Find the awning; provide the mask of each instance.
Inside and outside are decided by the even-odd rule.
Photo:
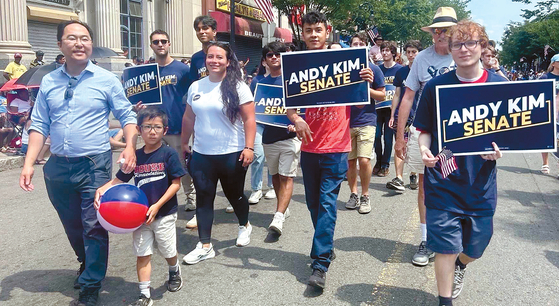
[[[58,23],[62,21],[74,20],[78,20],[79,18],[77,14],[71,11],[59,10],[49,8],[33,6],[27,5],[27,13],[28,19],[33,20],[46,22],[51,23]]]
[[[238,35],[250,37],[258,39],[263,39],[263,31],[261,26],[262,22],[250,20],[238,17],[235,17],[235,34]],[[223,32],[230,33],[230,15],[226,13],[214,11],[215,12],[210,12],[211,17],[213,17],[217,22],[217,32]],[[276,27],[274,34],[274,37],[279,38],[283,42],[287,43],[292,42],[292,35],[290,30],[282,28]]]

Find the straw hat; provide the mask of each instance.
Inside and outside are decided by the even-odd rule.
[[[431,32],[431,28],[441,28],[454,26],[457,22],[457,18],[455,10],[451,7],[439,7],[434,17],[431,25],[420,28],[426,32]]]

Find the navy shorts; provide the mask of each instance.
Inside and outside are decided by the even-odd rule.
[[[426,213],[427,235],[427,247],[434,252],[442,254],[456,254],[463,253],[468,256],[475,259],[480,258],[490,241],[493,233],[493,216],[470,216],[447,211],[427,208]]]

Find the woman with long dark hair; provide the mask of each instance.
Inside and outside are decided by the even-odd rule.
[[[249,88],[242,80],[239,63],[229,45],[221,42],[213,42],[208,47],[206,57],[206,67],[210,75],[195,82],[190,86],[187,97],[187,107],[183,117],[182,134],[183,148],[189,155],[188,140],[194,131],[193,151],[187,166],[197,191],[196,210],[199,238],[200,240],[195,249],[183,258],[185,263],[192,264],[215,256],[211,240],[211,231],[214,214],[214,202],[218,179],[239,221],[239,229],[236,246],[245,246],[249,244],[252,227],[248,221],[249,205],[248,200],[244,193],[244,185],[247,168],[253,159],[255,133],[256,129],[254,99]]]

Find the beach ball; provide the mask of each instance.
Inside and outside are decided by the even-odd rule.
[[[149,207],[148,200],[144,192],[134,185],[126,184],[120,184],[110,187],[102,196],[100,202],[100,207],[97,212],[97,216],[100,223],[106,230],[112,233],[119,234],[129,233],[139,228],[146,220],[146,215]]]

